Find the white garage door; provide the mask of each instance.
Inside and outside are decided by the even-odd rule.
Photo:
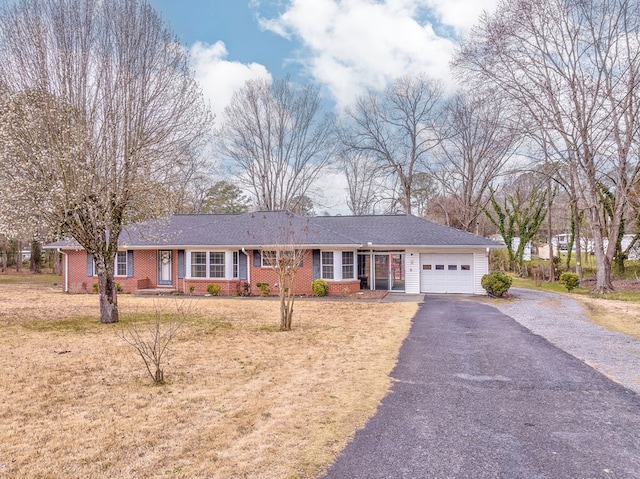
[[[473,293],[473,254],[420,254],[421,292],[426,293]]]

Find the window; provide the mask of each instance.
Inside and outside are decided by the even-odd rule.
[[[298,266],[302,266],[303,250],[290,250],[284,249],[282,250],[261,251],[261,257],[262,267],[273,267],[283,265],[283,267],[292,267],[296,265],[293,263],[294,259],[298,261]]]
[[[448,270],[451,271],[457,271],[457,265],[448,265]]]
[[[207,258],[207,252],[191,252],[191,278],[206,278]]]
[[[342,279],[354,279],[354,252],[346,251],[342,253]]]
[[[470,265],[461,265],[461,270],[464,271],[470,271]]]
[[[191,260],[190,264],[191,278],[225,278],[225,270],[226,256],[225,252],[199,251],[192,251],[190,255]]]
[[[430,264],[426,264],[422,266],[422,269],[425,270],[430,270],[432,269],[432,265]]]
[[[435,265],[435,269],[438,270],[444,270],[444,265]]]
[[[234,250],[233,255],[233,264],[232,268],[233,278],[238,278],[239,276],[239,252]]]
[[[118,251],[114,259],[114,276],[127,276],[129,272],[128,271],[127,251]],[[87,254],[87,276],[97,276],[97,270],[95,260],[91,255]]]
[[[333,251],[328,252],[321,252],[321,261],[322,279],[334,279]]]
[[[261,251],[261,259],[262,267],[274,267],[276,264],[277,259],[277,255],[276,251],[268,251],[265,250]]]
[[[127,251],[120,251],[116,253],[115,276],[127,276]]]
[[[225,252],[209,252],[209,267],[210,265],[209,277],[214,278],[225,278]]]

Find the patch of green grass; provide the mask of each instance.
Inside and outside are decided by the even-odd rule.
[[[596,298],[600,298],[610,300],[628,301],[632,302],[636,302],[640,301],[640,292],[624,291],[614,291],[613,293],[609,293],[604,295],[597,295],[589,294],[589,296]]]
[[[19,274],[13,273],[9,274],[0,274],[0,285],[19,284],[38,286],[46,286],[50,287],[56,285],[60,285],[62,280],[62,275],[46,274],[39,274],[23,273]]]
[[[514,277],[513,280],[512,287],[520,287],[530,289],[560,293],[565,293],[567,292],[566,288],[559,283],[556,282],[552,283],[545,281],[540,282],[536,283],[533,279],[529,279]],[[576,293],[588,292],[588,288],[577,288],[573,291]]]
[[[74,332],[80,332],[99,331],[100,328],[105,326],[100,324],[97,316],[79,316],[74,318],[59,320],[41,321],[43,320],[24,322],[21,326],[28,331],[39,332],[59,332],[63,333]]]
[[[615,292],[603,295],[593,294],[590,288],[580,287],[568,294],[576,294],[599,299],[627,301],[640,301],[640,292],[630,291],[615,291]],[[512,285],[513,287],[517,287],[559,293],[568,293],[565,287],[558,283],[557,282],[551,283],[543,281],[538,284],[533,280],[514,277]]]

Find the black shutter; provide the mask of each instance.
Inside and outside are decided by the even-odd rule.
[[[312,251],[313,263],[312,279],[317,279],[321,278],[321,263],[320,250],[315,249]]]
[[[185,250],[178,250],[178,279],[183,279],[185,276],[186,263],[185,262]]]
[[[239,256],[238,270],[239,279],[242,280],[246,280],[247,278],[247,256],[242,252],[238,252]]]
[[[261,255],[259,250],[253,250],[253,266],[256,267],[261,267]]]

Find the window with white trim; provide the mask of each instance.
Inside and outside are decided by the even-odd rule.
[[[225,278],[225,252],[209,252],[209,278]]]
[[[233,252],[232,271],[232,276],[234,279],[239,277],[239,254],[238,250]]]
[[[199,251],[191,252],[191,278],[207,278],[207,252]]]
[[[325,252],[324,250],[321,254],[321,274],[323,279],[334,279],[334,260],[333,255],[334,257],[333,251]]]
[[[190,262],[190,278],[225,278],[226,270],[226,253],[217,251],[191,251],[189,256]]]
[[[261,251],[261,267],[272,267],[279,266],[281,262],[287,267],[291,267],[294,260],[299,261],[298,267],[302,265],[303,250],[291,250],[285,249],[283,250],[265,250]]]
[[[277,252],[273,250],[261,250],[261,267],[272,267],[276,266],[277,258]]]
[[[128,270],[127,251],[118,251],[114,259],[114,276],[128,276]],[[88,276],[97,276],[97,271],[95,259],[90,255],[91,264],[88,270],[92,274],[88,274]]]
[[[115,262],[115,276],[127,276],[127,251],[118,251],[116,255]]]
[[[355,272],[355,263],[354,259],[355,257],[353,251],[342,251],[342,279],[354,279],[355,275],[354,270]]]

